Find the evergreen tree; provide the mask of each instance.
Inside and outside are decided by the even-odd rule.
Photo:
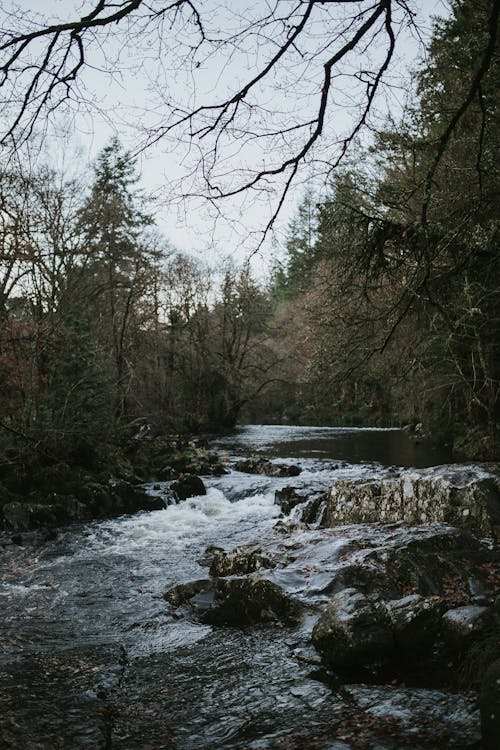
[[[306,289],[315,261],[315,247],[317,218],[315,197],[312,191],[308,189],[299,205],[296,214],[289,223],[285,243],[285,258],[283,263],[275,266],[273,277],[273,285],[277,299],[287,299],[296,296]]]
[[[101,292],[94,311],[99,320],[99,326],[111,358],[117,396],[115,410],[117,417],[123,416],[127,409],[127,395],[130,389],[131,359],[127,351],[131,343],[130,334],[135,307],[144,290],[148,269],[154,260],[154,254],[147,248],[144,238],[145,230],[153,224],[153,219],[145,210],[146,198],[133,187],[137,182],[135,163],[116,138],[106,146],[98,157],[94,169],[94,180],[88,197],[80,213],[80,231],[84,237],[95,285]]]

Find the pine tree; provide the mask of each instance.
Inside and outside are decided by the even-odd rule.
[[[115,138],[106,146],[98,157],[94,169],[94,180],[88,197],[80,213],[80,231],[84,235],[89,261],[89,269],[95,277],[94,283],[100,293],[94,308],[105,344],[108,348],[112,364],[116,393],[115,409],[117,417],[122,417],[127,409],[127,396],[130,385],[130,358],[127,353],[130,342],[129,336],[135,307],[142,293],[148,268],[153,261],[153,255],[144,242],[144,231],[153,224],[153,219],[145,210],[146,201],[142,193],[134,189],[137,181],[135,162]]]

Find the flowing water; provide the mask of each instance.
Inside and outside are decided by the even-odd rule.
[[[208,494],[158,511],[61,529],[54,539],[42,542],[27,538],[22,546],[4,536],[0,585],[0,747],[20,750],[135,749],[255,748],[286,747],[308,746],[300,737],[318,738],[316,747],[341,749],[342,744],[321,743],[346,707],[346,694],[331,685],[314,658],[297,659],[299,635],[286,629],[255,627],[244,629],[205,626],[193,618],[176,619],[162,596],[174,584],[208,576],[202,557],[207,545],[230,547],[271,534],[280,510],[274,503],[274,490],[289,484],[301,489],[324,490],[338,477],[377,476],[387,465],[426,466],[450,460],[396,430],[367,430],[250,426],[217,441],[217,447],[233,462],[236,455],[255,453],[279,457],[280,462],[299,463],[303,471],[297,478],[271,478],[234,471],[223,477],[205,478]],[[163,495],[168,484],[149,485],[151,493]]]

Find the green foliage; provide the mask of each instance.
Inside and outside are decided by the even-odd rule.
[[[272,284],[275,296],[279,300],[294,298],[307,288],[316,258],[316,237],[317,223],[315,198],[311,191],[307,191],[298,207],[297,212],[289,224],[285,244],[285,262],[276,264],[272,276]]]

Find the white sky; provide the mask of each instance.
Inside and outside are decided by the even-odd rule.
[[[255,248],[257,240],[251,233],[265,225],[269,217],[268,197],[260,196],[257,201],[252,193],[230,201],[221,207],[223,214],[215,224],[213,214],[203,200],[176,201],[166,186],[189,166],[189,156],[184,151],[174,154],[170,143],[164,142],[142,154],[139,163],[142,179],[141,186],[156,195],[156,222],[170,241],[179,249],[214,263],[221,256],[232,256],[238,263],[246,260]],[[153,122],[158,110],[154,97],[163,94],[149,79],[149,73],[156,61],[147,61],[148,50],[121,49],[114,42],[110,48],[118,58],[122,73],[112,82],[97,70],[86,74],[86,86],[99,109],[110,111],[107,118],[95,111],[81,111],[69,128],[73,133],[69,146],[58,140],[50,158],[68,165],[75,158],[78,164],[91,163],[97,153],[116,131],[126,148],[134,148],[137,142],[137,133],[123,118],[134,120],[134,109],[149,113],[141,116]],[[173,62],[164,66],[165,90],[170,86],[172,94],[178,98],[187,90],[192,103],[196,97],[214,97],[216,87],[228,89],[255,65],[255,58],[246,57],[246,69],[233,65],[221,66],[220,59],[203,60],[198,73],[198,88],[191,93],[189,75],[182,75]],[[18,0],[18,7],[66,19],[89,11],[96,3],[89,0]],[[448,15],[446,0],[409,0],[409,4],[416,13],[416,21],[424,36],[428,34],[431,14]],[[399,42],[399,58],[393,68],[393,81],[397,75],[409,80],[409,69],[414,68],[419,49],[415,40],[407,33]],[[305,171],[286,203],[276,226],[275,238],[279,241],[304,189],[304,181],[312,176],[311,169]],[[271,237],[252,261],[254,269],[260,275],[272,256]],[[285,111],[291,101],[267,90],[261,94],[266,97],[269,110],[278,109]],[[253,152],[251,148],[237,154],[232,143],[231,148],[236,158],[259,161],[263,156],[257,149]],[[348,113],[349,92],[344,90],[338,94],[339,110]],[[236,12],[249,6],[247,0],[233,0],[230,8]],[[340,128],[343,115],[336,114],[335,125]],[[397,100],[393,99],[389,106],[397,110]],[[267,49],[261,53],[264,60]],[[214,23],[220,22],[215,14]],[[75,157],[77,147],[81,152]]]

